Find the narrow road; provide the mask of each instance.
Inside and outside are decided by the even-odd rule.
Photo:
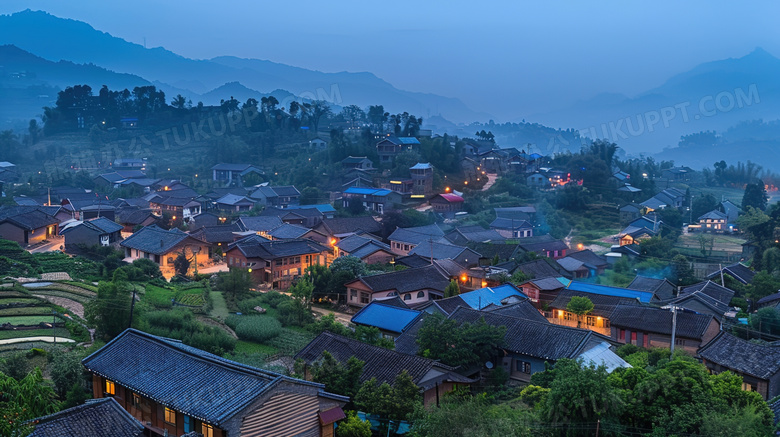
[[[487,181],[480,191],[487,191],[488,189],[494,185],[498,178],[498,175],[495,173],[489,173],[484,176],[488,179],[487,180]]]
[[[345,326],[349,326],[351,319],[352,315],[348,314],[325,309],[313,306],[311,310],[319,314],[324,315],[334,314],[337,321]]]
[[[55,343],[53,336],[37,336],[35,337],[13,338],[0,340],[0,345],[39,341],[50,343]],[[61,337],[57,337],[56,343],[75,343],[75,340]]]

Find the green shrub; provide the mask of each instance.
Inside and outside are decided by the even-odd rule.
[[[168,311],[153,311],[145,314],[145,321],[149,326],[147,331],[154,335],[178,339],[190,346],[201,349],[219,355],[232,351],[235,347],[236,340],[219,328],[204,325],[197,321],[192,313],[185,309],[178,308]]]
[[[254,308],[263,304],[267,304],[270,306],[271,304],[266,302],[265,297],[257,297],[249,299],[243,300],[238,302],[237,306],[240,312],[246,315],[256,313]]]
[[[276,291],[270,291],[262,294],[262,302],[266,303],[273,308],[277,308],[281,304],[291,299],[290,297],[282,294]]]
[[[233,329],[241,340],[251,341],[263,343],[279,335],[282,330],[282,326],[278,320],[269,316],[259,315],[261,316],[242,316],[232,315],[226,320],[226,324]]]

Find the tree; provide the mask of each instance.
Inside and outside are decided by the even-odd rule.
[[[706,194],[706,195],[695,197],[692,202],[691,211],[691,217],[693,221],[697,221],[698,217],[716,209],[719,203],[715,197],[711,194]]]
[[[84,369],[81,363],[82,356],[73,352],[64,352],[54,354],[48,369],[51,375],[51,378],[55,385],[57,394],[61,399],[65,398],[68,391],[72,390],[75,385],[83,387],[85,381],[84,374]]]
[[[755,313],[750,316],[749,320],[749,324],[751,328],[761,332],[775,335],[776,334],[780,334],[780,311],[772,307],[760,308],[756,313]]]
[[[510,282],[517,285],[517,284],[521,284],[533,279],[532,277],[526,274],[522,271],[518,269],[512,274],[510,278]]]
[[[761,210],[748,205],[743,214],[738,217],[737,222],[738,228],[752,239],[756,239],[756,236],[752,234],[751,228],[754,226],[760,225],[770,220],[769,216]]]
[[[330,115],[332,111],[329,105],[326,101],[320,100],[316,100],[309,104],[309,117],[312,122],[315,135],[319,129],[319,125],[321,118]]]
[[[253,284],[252,281],[251,274],[247,269],[233,268],[229,272],[219,274],[217,285],[218,289],[234,297],[239,297],[248,293]]]
[[[426,357],[440,360],[447,365],[468,367],[483,364],[493,358],[497,351],[505,342],[506,327],[488,325],[483,318],[474,324],[464,323],[459,326],[455,320],[445,318],[437,313],[426,318],[418,334],[416,341],[419,347],[420,354]]]
[[[420,408],[415,411],[412,421],[412,435],[422,437],[460,437],[483,436],[526,436],[535,435],[532,426],[537,421],[535,415],[517,401],[494,403],[485,393],[473,396],[445,396],[440,402],[438,408]]]
[[[747,296],[756,301],[762,298],[777,292],[780,288],[780,280],[773,275],[764,271],[760,271],[754,276],[752,281],[747,288]]]
[[[444,297],[446,298],[456,296],[460,294],[460,290],[458,285],[456,281],[455,280],[451,280],[447,287],[445,288],[444,293]]]
[[[127,328],[130,321],[131,296],[130,291],[124,282],[100,282],[96,298],[85,305],[85,317],[90,325],[96,325],[96,336],[105,340],[109,340],[120,334],[123,330]],[[138,321],[140,314],[139,307],[135,309],[133,322]]]
[[[296,280],[288,290],[288,291],[293,298],[302,304],[305,308],[309,309],[311,308],[312,298],[314,287],[313,281],[309,277],[305,276]]]
[[[689,261],[684,255],[679,254],[672,257],[671,264],[673,278],[673,282],[677,285],[688,285],[696,281],[695,280],[693,270]]]
[[[578,323],[579,328],[581,324],[581,317],[591,312],[594,308],[594,304],[589,298],[581,296],[573,296],[570,301],[567,305],[566,310],[577,315]]]
[[[704,257],[711,255],[713,249],[714,243],[714,235],[707,237],[704,232],[698,235],[698,240],[701,254]]]
[[[768,196],[763,181],[759,180],[755,183],[750,183],[746,185],[742,201],[742,207],[744,211],[749,207],[755,208],[764,212],[767,206]]]
[[[353,398],[357,393],[360,388],[360,379],[365,362],[362,361],[353,356],[349,358],[347,362],[343,364],[337,361],[330,352],[324,351],[320,360],[311,365],[311,370],[312,380],[319,383],[325,384],[327,390],[330,392]]]
[[[371,426],[371,421],[360,419],[355,411],[348,411],[346,414],[347,418],[339,423],[336,432],[337,437],[372,437]]]
[[[186,108],[187,104],[187,99],[179,93],[171,102],[171,106],[177,109],[182,110]]]
[[[174,268],[177,274],[181,276],[186,276],[189,270],[192,260],[191,258],[187,258],[186,254],[183,249],[174,261]]]
[[[362,384],[354,400],[356,407],[363,411],[380,416],[380,418],[393,421],[386,425],[382,422],[382,426],[388,426],[394,433],[398,428],[400,421],[407,419],[421,403],[419,387],[416,386],[406,370],[396,376],[392,386],[385,382],[379,385],[375,377]]]
[[[30,426],[24,423],[34,418],[54,413],[59,410],[59,404],[56,400],[56,395],[50,384],[45,383],[40,368],[36,368],[19,381],[0,372],[0,411],[3,417],[0,421],[0,435],[14,437],[27,436],[31,431]]]

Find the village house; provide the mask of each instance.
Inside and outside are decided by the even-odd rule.
[[[213,257],[217,251],[224,253],[228,245],[239,238],[240,230],[239,225],[235,224],[230,224],[207,226],[202,226],[188,233],[193,237],[206,242],[210,244],[209,249],[209,257]]]
[[[255,204],[255,202],[245,196],[241,196],[233,194],[226,194],[215,201],[214,204],[215,208],[221,211],[232,213],[239,212],[251,211]]]
[[[289,207],[284,209],[277,207],[268,206],[260,213],[259,217],[276,217],[285,223],[303,226],[309,228],[313,228],[319,225],[325,217],[321,210],[315,207],[307,208],[293,208]]]
[[[550,258],[556,259],[564,258],[569,248],[562,240],[556,239],[549,235],[546,235],[523,238],[519,243],[520,249],[525,252],[533,252],[540,256]]]
[[[411,178],[413,182],[413,187],[411,191],[412,195],[422,195],[429,196],[433,191],[433,166],[429,163],[418,163],[410,168]]]
[[[112,164],[112,168],[116,170],[138,170],[145,171],[147,166],[147,158],[116,158]]]
[[[371,234],[378,237],[382,231],[382,227],[380,223],[371,216],[362,216],[360,217],[350,217],[326,219],[322,220],[314,229],[328,238],[329,244],[332,247],[342,239],[354,235],[361,235],[365,233]]]
[[[549,303],[549,312],[546,319],[555,324],[592,330],[606,336],[611,336],[611,319],[613,311],[620,305],[629,306],[635,306],[640,305],[639,301],[635,298],[587,293],[564,289],[559,291],[554,299]],[[594,309],[587,314],[580,316],[568,310],[568,305],[573,297],[587,297],[594,305]]]
[[[261,233],[259,234],[271,240],[309,239],[322,244],[328,244],[327,237],[317,231],[298,225],[283,223],[283,224],[265,233]]]
[[[763,297],[756,302],[757,309],[766,308],[764,307],[774,308],[780,311],[780,292]]]
[[[359,203],[366,211],[382,214],[394,210],[402,203],[402,196],[400,193],[387,189],[365,188],[351,187],[342,192],[342,206],[348,209],[353,202]]]
[[[674,320],[675,316],[672,311],[648,307],[620,305],[614,308],[610,316],[611,332],[611,337],[621,343],[628,343],[647,348],[653,347],[670,349],[674,335],[674,349],[681,349],[695,355],[701,346],[707,343],[720,333],[720,324],[714,316],[679,310],[676,314],[676,323]]]
[[[335,253],[335,257],[346,256],[353,256],[359,258],[365,264],[385,264],[391,262],[395,256],[389,245],[375,239],[358,235],[354,235],[341,239],[334,247]]]
[[[435,224],[408,228],[397,228],[388,238],[393,253],[401,256],[405,256],[418,245],[425,242],[433,241],[437,241],[444,236],[444,232]]]
[[[480,226],[474,225],[472,226],[463,226],[457,227],[445,235],[445,239],[456,245],[466,245],[469,243],[482,243],[489,242],[502,243],[505,241],[505,237],[498,232],[492,229],[485,229]]]
[[[211,167],[212,175],[212,180],[218,184],[225,186],[243,186],[243,178],[249,174],[264,175],[264,172],[258,168],[249,164],[239,164],[221,163]]]
[[[545,321],[544,317],[528,302],[528,297],[516,287],[509,283],[493,287],[486,287],[462,293],[456,296],[427,302],[427,303],[416,308],[419,310],[427,313],[437,313],[447,316],[454,312],[456,308],[463,307],[482,310],[492,306],[498,307],[522,304],[514,311],[523,313],[525,318],[532,320]]]
[[[16,165],[10,162],[6,161],[2,161],[0,164],[0,182],[8,183],[12,183],[18,181],[19,177],[19,172]]]
[[[410,151],[415,150],[421,145],[418,139],[414,137],[396,137],[387,135],[388,136],[380,140],[376,145],[377,152],[380,160],[380,164],[391,165],[398,154],[404,151]]]
[[[211,437],[244,436],[257,435],[283,437],[292,435],[333,436],[334,421],[345,417],[341,408],[350,399],[326,392],[323,385],[296,379],[238,363],[183,344],[179,341],[152,335],[133,329],[128,329],[81,362],[92,377],[92,396],[97,399],[110,397],[144,425],[146,435],[154,436],[181,435],[192,432]]]
[[[150,208],[156,215],[161,216],[165,215],[170,217],[173,222],[187,222],[193,217],[201,213],[202,208],[201,203],[191,198],[184,198],[155,195],[149,202]]]
[[[736,293],[732,290],[708,280],[683,288],[675,299],[669,302],[668,305],[693,311],[702,314],[707,314],[712,315],[720,320],[730,309],[730,303]]]
[[[302,239],[270,241],[258,235],[251,235],[229,245],[225,255],[228,267],[246,269],[250,274],[254,283],[262,286],[279,290],[285,290],[291,286],[293,281],[302,275],[308,266],[317,265],[329,266],[333,254],[329,248],[310,240]]]
[[[443,260],[447,259],[452,260],[462,266],[469,268],[477,266],[481,255],[473,250],[466,247],[440,242],[428,242],[417,246],[408,253],[411,255],[418,255],[424,258],[432,260]]]
[[[603,274],[609,265],[605,259],[597,255],[589,249],[578,251],[570,253],[566,257],[556,260],[562,268],[571,273],[573,279],[594,277]]]
[[[429,201],[430,204],[433,208],[434,212],[440,214],[446,218],[453,218],[455,214],[463,210],[464,200],[461,196],[450,193],[445,193],[443,194],[438,194],[432,197]]]
[[[533,225],[529,222],[525,220],[517,220],[510,218],[498,217],[490,223],[490,229],[497,231],[503,238],[522,238],[533,237]]]
[[[157,222],[158,217],[154,215],[151,209],[135,207],[124,207],[116,210],[115,219],[116,222],[123,226],[122,232],[128,234],[133,233],[137,227],[140,228],[151,225]]]
[[[643,206],[634,203],[630,203],[621,207],[619,210],[620,222],[624,224],[631,222],[641,217],[643,210]]]
[[[345,170],[357,169],[361,170],[368,171],[374,170],[373,164],[371,160],[366,157],[357,157],[349,156],[341,161],[342,168]]]
[[[318,336],[294,357],[303,361],[305,377],[311,379],[311,366],[321,360],[323,353],[327,351],[339,362],[344,365],[352,356],[364,362],[360,379],[361,383],[375,377],[378,383],[393,384],[397,376],[405,370],[420,389],[423,405],[438,405],[439,400],[444,398],[444,395],[458,388],[466,388],[478,381],[463,376],[456,372],[456,369],[431,359],[397,352],[392,350],[368,344],[326,331]]]
[[[653,278],[637,275],[626,288],[633,290],[649,292],[653,294],[652,302],[667,302],[675,298],[677,294],[677,287],[667,279],[663,278]]]
[[[723,267],[706,276],[705,279],[709,280],[720,281],[722,276],[725,277],[727,276],[745,285],[751,284],[756,273],[744,264],[739,262]]]
[[[741,339],[724,331],[698,351],[703,363],[711,372],[716,374],[726,371],[730,371],[742,377],[743,381],[742,389],[748,391],[757,391],[767,402],[780,394],[780,347],[769,344],[759,344]]]
[[[64,236],[65,246],[66,250],[71,250],[76,249],[80,244],[87,247],[94,246],[109,246],[119,242],[122,238],[121,233],[123,226],[103,217],[99,217],[91,220],[72,222],[66,225],[60,230],[59,234]]]
[[[727,224],[728,218],[726,214],[717,210],[713,210],[699,217],[697,221],[702,232],[722,233],[727,230]]]
[[[264,186],[259,186],[248,196],[252,199],[265,206],[272,206],[280,208],[286,208],[299,204],[300,194],[299,190],[293,186],[280,186],[276,187]]]
[[[678,182],[684,182],[689,180],[694,171],[688,167],[679,166],[666,169],[662,170],[662,178],[668,180]]]
[[[413,306],[418,305],[434,299],[441,299],[444,295],[444,291],[450,282],[434,265],[415,268],[368,276],[361,276],[343,285],[347,288],[347,303],[354,307],[363,307],[367,305],[374,299],[398,296],[408,305]]]
[[[0,237],[9,240],[14,241],[23,246],[36,244],[58,236],[58,229],[60,221],[55,217],[45,212],[45,207],[41,207],[17,206],[0,209]]]
[[[125,261],[131,262],[137,259],[145,258],[151,260],[160,266],[161,271],[166,278],[170,278],[175,274],[174,263],[177,257],[182,254],[188,259],[192,260],[190,270],[196,270],[198,265],[208,262],[211,244],[195,238],[176,228],[164,230],[155,225],[151,225],[143,228],[120,242],[120,246],[124,249]]]

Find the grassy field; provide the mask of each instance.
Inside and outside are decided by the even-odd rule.
[[[213,307],[210,313],[210,316],[221,320],[225,320],[229,316],[229,312],[224,297],[220,291],[211,291],[210,295],[213,302]]]
[[[4,339],[43,336],[52,336],[54,332],[52,328],[46,328],[44,329],[20,330],[0,330],[0,340]],[[57,337],[70,338],[68,330],[63,328],[57,328],[56,333]]]
[[[0,317],[7,316],[22,316],[45,315],[51,315],[51,309],[47,307],[37,306],[32,307],[26,307],[8,308],[0,309]]]
[[[268,345],[255,343],[242,340],[238,340],[234,352],[236,354],[256,354],[267,355],[267,356],[275,354],[278,352],[278,348]]]
[[[4,316],[0,317],[0,325],[9,324],[16,326],[35,326],[41,323],[49,323],[53,321],[53,317],[50,313],[48,316],[44,315],[32,315]]]
[[[713,238],[713,245],[712,249],[713,253],[719,252],[740,253],[742,252],[742,244],[747,241],[739,236],[720,234],[704,234],[707,239]],[[694,234],[684,234],[679,237],[676,247],[686,249],[695,249],[701,257],[700,247],[701,248],[699,239],[702,234],[696,233]]]
[[[276,337],[268,341],[268,345],[277,348],[278,352],[283,355],[294,355],[306,346],[310,341],[314,339],[314,335],[302,329],[297,329],[289,327],[282,329],[282,333]]]

